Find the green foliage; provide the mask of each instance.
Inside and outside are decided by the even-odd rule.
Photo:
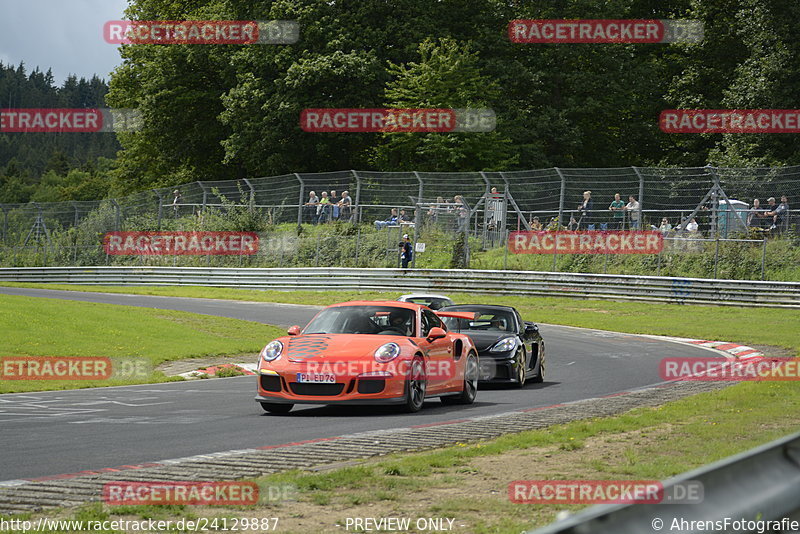
[[[427,39],[419,44],[420,61],[403,64],[389,63],[388,72],[394,79],[386,85],[386,108],[430,108],[463,109],[496,108],[502,92],[497,83],[489,77],[481,73],[479,56],[466,45],[447,37],[438,41]],[[484,133],[385,133],[374,151],[373,165],[381,170],[392,171],[410,170],[425,171],[499,170],[513,167],[519,157],[512,155],[511,138],[495,131]]]
[[[464,269],[469,268],[467,261],[467,234],[462,232],[457,235],[452,247],[452,253],[449,268],[454,269]]]

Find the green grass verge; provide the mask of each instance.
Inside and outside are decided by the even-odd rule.
[[[487,294],[450,293],[451,298],[460,303],[504,304],[516,307],[526,320],[547,323],[625,332],[738,342],[745,344],[773,345],[800,352],[800,310],[769,308],[742,308],[731,306],[690,306],[660,303],[620,302],[616,301],[525,296],[502,296]],[[204,287],[85,286],[62,284],[7,284],[1,285],[79,291],[87,291],[254,301],[315,305],[326,305],[353,299],[395,299],[403,292],[305,291],[267,291]]]
[[[0,358],[12,356],[62,356],[105,357],[144,360],[150,369],[163,362],[198,357],[241,355],[246,359],[252,359],[268,340],[282,334],[283,330],[272,326],[234,319],[214,317],[184,312],[29,297],[0,295]],[[130,384],[174,380],[156,372],[144,377],[104,380],[0,380],[0,393],[20,392]]]

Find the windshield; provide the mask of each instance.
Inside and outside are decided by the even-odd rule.
[[[451,317],[442,317],[442,318],[449,330],[460,331],[478,331],[511,332],[515,332],[513,316],[510,312],[499,310],[483,311],[468,309],[458,309],[453,311],[470,311],[478,313],[478,317],[473,320],[463,319]]]
[[[407,299],[408,302],[416,303],[426,305],[433,310],[437,310],[442,308],[454,304],[449,299],[437,297],[416,297]]]
[[[387,306],[339,306],[322,310],[308,325],[302,333],[307,334],[369,334],[415,336],[415,311],[410,309]]]

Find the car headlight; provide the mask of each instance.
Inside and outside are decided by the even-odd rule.
[[[265,348],[261,351],[260,356],[264,361],[268,362],[273,361],[280,357],[283,349],[283,345],[279,340],[275,340],[266,345]]]
[[[514,350],[517,346],[517,339],[514,337],[508,337],[503,339],[498,342],[491,348],[489,352],[498,353],[504,352],[508,352]]]
[[[382,363],[386,363],[391,361],[400,355],[401,350],[399,345],[393,342],[391,342],[383,345],[376,350],[374,354],[374,359],[378,362]]]

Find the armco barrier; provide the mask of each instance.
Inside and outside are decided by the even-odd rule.
[[[793,532],[797,528],[763,528],[767,521],[800,521],[800,432],[751,450],[683,474],[664,482],[665,494],[670,486],[698,480],[704,487],[702,503],[668,504],[597,505],[543,528],[528,533],[530,534],[637,534],[661,532],[667,533],[726,532]]]
[[[287,290],[365,290],[463,292],[534,296],[552,296],[692,304],[710,304],[744,306],[800,308],[800,282],[749,281],[666,277],[521,271],[321,268],[211,268],[177,267],[125,267],[0,268],[0,282],[59,283],[94,285],[175,285]]]

